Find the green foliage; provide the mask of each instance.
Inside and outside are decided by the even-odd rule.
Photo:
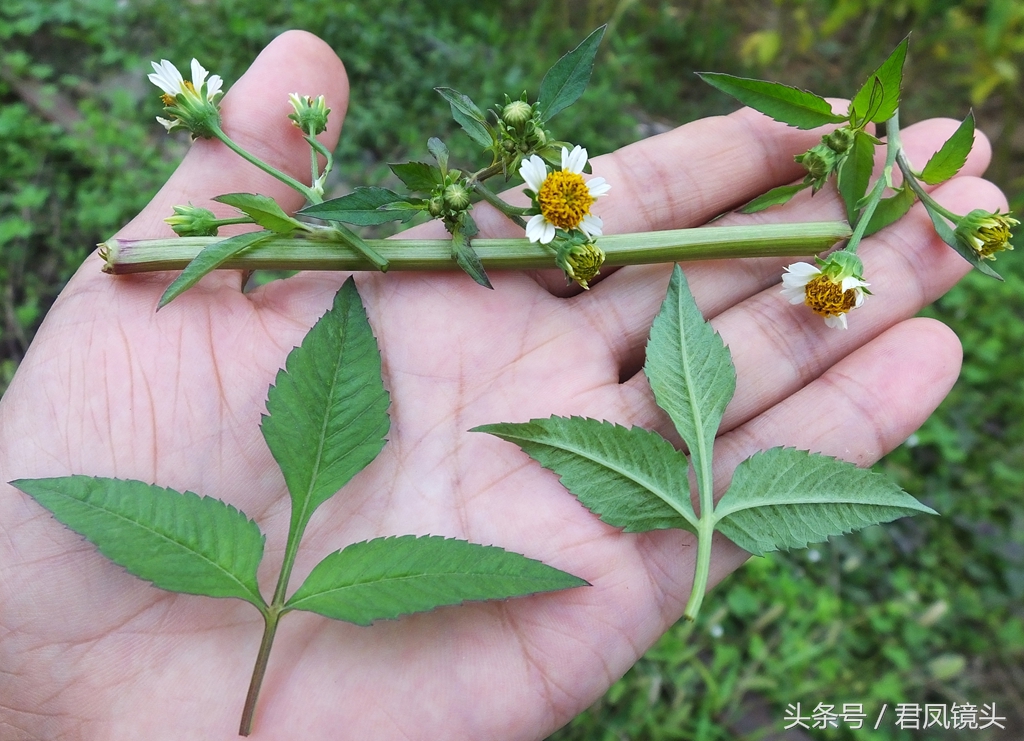
[[[732,96],[745,105],[749,106],[780,122],[802,129],[811,129],[830,124],[844,122],[847,117],[834,114],[828,101],[810,92],[775,82],[742,78],[722,73],[702,72],[699,77],[714,87]]]
[[[851,224],[856,225],[860,202],[867,190],[874,165],[875,139],[864,132],[860,131],[855,134],[853,145],[838,172],[837,187],[846,207],[847,217]]]
[[[246,600],[261,608],[265,605],[259,591],[255,572],[263,556],[264,538],[256,524],[236,509],[216,499],[156,487],[141,482],[81,476],[15,481],[11,483],[31,496],[60,522],[95,544],[102,554],[134,575],[167,590],[214,597],[233,597]]]
[[[719,530],[734,542],[755,555],[778,549],[802,548],[861,528],[921,512],[937,515],[934,510],[921,504],[898,486],[879,474],[857,468],[830,457],[792,449],[774,448],[755,455],[741,463],[735,471],[731,485],[714,510]]]
[[[545,75],[541,83],[538,95],[539,113],[541,120],[548,121],[559,112],[575,103],[582,95],[590,81],[598,48],[606,30],[606,26],[601,26],[590,34],[586,39],[556,62]]]
[[[269,232],[260,231],[241,234],[207,245],[171,283],[162,295],[158,303],[158,308],[162,308],[194,285],[205,276],[244,250],[271,236]]]
[[[868,79],[856,94],[850,104],[850,118],[853,126],[859,128],[866,122],[883,123],[893,116],[899,104],[902,87],[903,67],[907,52],[908,40],[904,39],[889,56]]]
[[[264,195],[244,193],[234,193],[215,196],[212,200],[232,206],[248,216],[257,224],[266,230],[281,234],[286,234],[306,228],[301,222],[286,214],[276,201]]]
[[[289,355],[268,394],[267,407],[269,414],[264,416],[261,427],[268,446],[282,471],[292,499],[292,528],[301,531],[317,507],[332,496],[377,456],[384,445],[390,421],[386,411],[391,399],[382,384],[380,355],[353,280],[349,278],[336,295],[333,306]]]
[[[796,194],[810,186],[810,183],[803,182],[793,185],[778,186],[752,200],[742,207],[740,211],[747,214],[754,213],[764,210],[772,206],[783,205],[793,198]]]
[[[678,528],[696,532],[697,518],[692,507],[687,477],[688,463],[685,457],[660,435],[640,428],[626,428],[607,422],[579,417],[567,418],[555,416],[519,424],[495,424],[478,427],[473,431],[486,432],[518,445],[537,462],[558,474],[562,484],[603,521],[627,532],[641,532],[658,529]]]
[[[362,226],[375,225],[397,220],[408,221],[416,212],[409,210],[382,210],[382,207],[397,203],[406,202],[406,197],[385,188],[374,186],[360,186],[347,195],[318,204],[308,206],[299,213],[305,215],[333,221],[341,221]]]
[[[735,391],[736,378],[730,355],[720,337],[704,319],[694,302],[681,269],[675,265],[668,293],[653,324],[646,350],[645,372],[658,405],[668,413],[692,456],[694,468],[699,474],[705,464],[709,466],[712,448],[725,408]],[[701,512],[702,517],[709,513]]]
[[[929,160],[922,171],[921,179],[931,185],[936,185],[950,179],[963,167],[974,144],[975,136],[975,124],[973,112],[970,112],[954,133]]]
[[[305,610],[359,625],[468,601],[492,600],[589,585],[583,580],[504,549],[434,536],[415,537],[411,535],[376,539],[351,545],[324,558],[285,605],[285,609]]]

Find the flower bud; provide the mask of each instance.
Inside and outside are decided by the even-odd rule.
[[[855,137],[855,132],[848,127],[842,127],[824,136],[823,141],[828,147],[838,154],[842,155],[848,151],[853,144]]]
[[[442,196],[433,196],[428,203],[428,210],[432,217],[436,218],[440,216],[444,210],[445,202]]]
[[[960,219],[955,228],[955,235],[958,241],[983,259],[994,260],[997,252],[1014,249],[1010,243],[1012,227],[1017,226],[1020,222],[1006,214],[993,213],[980,209],[975,209]]]
[[[522,100],[515,100],[508,103],[503,107],[501,115],[502,120],[508,125],[517,128],[529,121],[533,114],[533,107],[528,103]]]
[[[819,144],[802,154],[796,156],[795,160],[807,169],[809,177],[815,181],[823,181],[832,171],[836,164],[837,158],[835,150],[825,144]]]
[[[218,232],[217,218],[209,209],[195,207],[190,204],[188,206],[178,205],[173,207],[174,215],[163,220],[171,226],[176,234],[183,237],[210,236],[216,236]]]
[[[457,211],[465,209],[470,204],[470,193],[466,187],[460,183],[452,183],[445,188],[443,194],[444,203],[450,209]]]

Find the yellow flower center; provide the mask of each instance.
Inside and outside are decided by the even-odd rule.
[[[976,250],[982,258],[990,257],[995,253],[1007,249],[1009,241],[1011,237],[1011,233],[1008,225],[1001,221],[996,221],[994,225],[990,226],[982,226],[978,228],[978,235],[982,243]]]
[[[176,97],[168,93],[163,93],[160,98],[164,104],[169,107],[175,105],[176,101]],[[190,93],[195,97],[199,98],[191,81],[185,80],[183,83],[183,90],[186,94]]]
[[[825,317],[833,317],[847,313],[856,305],[857,297],[856,288],[842,291],[841,284],[833,282],[827,275],[819,275],[807,283],[805,287],[805,304],[818,315]]]
[[[559,228],[569,230],[577,228],[585,215],[589,215],[589,208],[595,200],[582,176],[576,173],[559,170],[548,175],[537,194],[537,199],[541,212],[547,221]]]

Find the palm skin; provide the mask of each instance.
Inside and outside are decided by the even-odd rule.
[[[668,283],[669,265],[615,271],[586,293],[559,297],[550,274],[492,274],[495,291],[482,290],[461,273],[361,275],[356,280],[380,346],[392,402],[389,442],[379,457],[312,518],[292,579],[292,590],[321,557],[352,542],[382,535],[432,533],[506,547],[585,578],[594,586],[498,603],[468,605],[361,628],[295,612],[282,621],[261,696],[252,739],[536,739],[545,736],[601,695],[682,612],[691,586],[695,543],[684,533],[623,534],[599,521],[515,446],[468,429],[480,424],[572,413],[651,428],[675,439],[668,419],[655,406],[640,369],[645,338]],[[268,388],[289,351],[328,307],[344,275],[306,274],[242,295],[237,274],[214,274],[157,314],[153,309],[170,276],[103,276],[93,255],[55,303],[0,407],[0,472],[4,480],[76,473],[137,479],[221,498],[255,518],[268,537],[260,584],[269,596],[280,564],[290,509],[284,481],[258,430]],[[262,628],[258,613],[246,604],[165,593],[127,575],[14,488],[0,488],[0,739],[233,739]],[[732,349],[740,381],[716,447],[720,490],[735,464],[755,450],[783,444],[826,452],[868,466],[917,428],[948,391],[959,369],[960,344],[943,325],[909,317],[956,282],[968,266],[935,238],[918,208],[900,223],[867,242],[861,251],[874,295],[841,333],[777,295],[782,260],[692,264],[686,270],[698,303]],[[815,143],[819,134],[788,129],[748,110],[728,117],[697,122],[594,161],[594,169],[614,186],[597,210],[611,233],[694,226],[800,173],[791,157]],[[288,92],[325,93],[334,113],[327,137],[337,137],[348,94],[343,69],[331,50],[306,33],[288,33],[274,41],[223,101],[225,130],[252,151],[299,178],[308,161],[304,143],[286,118]],[[164,236],[171,205],[238,191],[266,193],[295,209],[297,196],[216,144],[200,141],[152,204],[121,233],[134,238]],[[935,195],[954,211],[1005,206],[999,191],[978,177],[988,162],[987,144],[981,137],[966,168]],[[837,201],[825,192],[755,218],[774,221],[842,218]],[[929,121],[903,132],[912,161],[921,162],[952,132],[953,121]],[[713,554],[712,583],[739,566],[746,555],[722,539]],[[479,208],[480,225],[488,236],[515,235],[515,227]]]

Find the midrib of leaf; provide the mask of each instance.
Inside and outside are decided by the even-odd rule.
[[[654,494],[667,504],[687,521],[696,528],[697,524],[691,513],[687,512],[685,508],[679,506],[675,499],[667,494],[656,484],[642,477],[636,476],[634,471],[621,468],[591,454],[586,448],[581,448],[567,443],[558,446],[617,473],[630,480]]]
[[[697,451],[691,451],[691,455],[698,478],[698,488],[700,507],[699,517],[702,521],[705,516],[713,510],[713,503],[711,499],[712,490],[711,471],[707,457],[706,438],[702,412],[695,394],[691,364],[691,354],[686,342],[686,334],[682,317],[684,316],[683,291],[677,292],[677,299],[679,343],[681,350],[683,372],[687,387],[687,393],[694,422]]]
[[[254,594],[250,588],[238,579],[234,573],[226,569],[216,561],[206,557],[201,553],[189,547],[188,544],[174,539],[153,527],[148,527],[142,523],[131,519],[118,512],[99,505],[91,501],[75,498],[78,503],[94,510],[103,512],[132,526],[151,533],[169,543],[173,544],[208,563],[224,574],[241,587],[243,591],[252,597],[251,601],[262,610],[264,603],[262,597],[258,594]]]

